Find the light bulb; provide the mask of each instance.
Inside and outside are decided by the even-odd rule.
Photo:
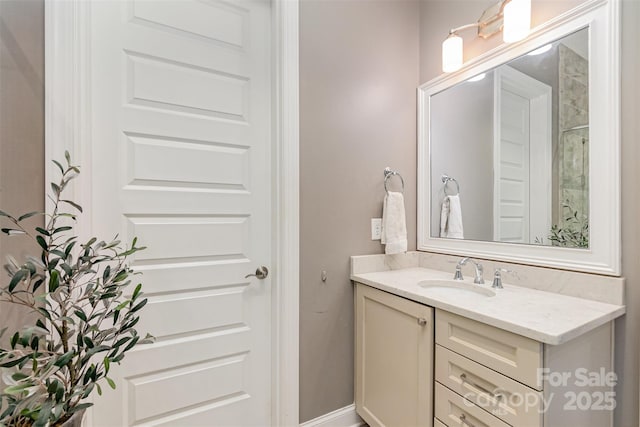
[[[504,6],[504,17],[503,40],[507,43],[515,42],[524,39],[529,34],[531,22],[531,0],[511,0]]]
[[[554,46],[550,43],[534,50],[526,54],[529,56],[534,56],[542,54],[548,52]]]
[[[442,44],[442,68],[445,73],[456,71],[462,67],[463,59],[463,39],[454,33],[449,36]]]
[[[468,79],[467,82],[477,82],[482,80],[486,77],[486,73],[482,73]]]

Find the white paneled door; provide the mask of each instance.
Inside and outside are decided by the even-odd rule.
[[[498,241],[507,242],[529,243],[529,225],[530,221],[529,202],[530,175],[529,100],[503,88],[501,91],[500,140],[498,160],[496,164],[496,170],[498,186],[498,193],[496,197],[498,201],[498,225],[496,231]]]
[[[129,240],[136,236],[148,249],[135,256],[134,268],[145,273],[140,277],[149,300],[138,327],[155,335],[157,343],[134,350],[117,370],[117,389],[98,399],[90,421],[93,426],[171,425],[178,426],[262,426],[271,424],[271,278],[244,277],[263,265],[271,268],[272,220],[271,6],[267,0],[131,0],[91,2],[90,22],[91,190],[92,232],[103,237],[117,233]]]
[[[551,99],[552,87],[508,66],[503,66],[494,71],[494,127],[495,131],[494,150],[495,177],[494,198],[494,240],[503,242],[526,243],[544,242],[551,227],[552,125]]]

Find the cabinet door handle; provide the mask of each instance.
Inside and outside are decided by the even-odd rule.
[[[460,415],[459,418],[462,425],[465,425],[469,427],[475,427],[475,425],[466,420],[466,416],[464,413]]]
[[[424,318],[419,318],[418,317],[417,322],[420,326],[425,326],[427,324],[427,320]]]
[[[493,398],[498,400],[502,398],[503,395],[500,393],[495,393],[490,391],[476,383],[472,381],[468,380],[468,379],[465,373],[461,373],[459,377],[464,385],[465,382],[487,394]]]

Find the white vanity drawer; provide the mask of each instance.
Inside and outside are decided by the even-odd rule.
[[[501,419],[514,426],[531,427],[537,427],[542,425],[542,415],[540,408],[542,401],[542,392],[537,391],[447,349],[436,344],[435,376],[437,381]]]
[[[506,375],[538,390],[542,390],[542,385],[539,380],[538,369],[542,368],[543,356],[543,349],[541,343],[525,337],[466,318],[441,310],[436,310],[436,318],[435,327],[436,343],[465,356],[479,363]]]
[[[509,427],[509,425],[475,405],[449,389],[437,382],[435,384],[435,416],[449,427]]]

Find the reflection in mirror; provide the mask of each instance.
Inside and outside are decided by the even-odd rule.
[[[585,28],[433,95],[430,100],[431,237],[438,237],[584,248],[589,248],[589,166],[588,29]]]

